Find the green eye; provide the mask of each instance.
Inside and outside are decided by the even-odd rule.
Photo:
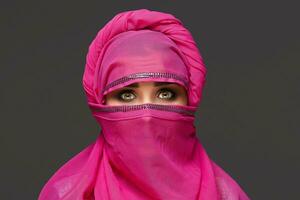
[[[160,93],[159,92],[158,97],[162,99],[166,99],[170,100],[175,98],[175,93],[168,89],[162,89]]]
[[[130,101],[135,98],[135,96],[132,92],[127,90],[128,91],[123,91],[118,94],[118,99],[122,101]]]

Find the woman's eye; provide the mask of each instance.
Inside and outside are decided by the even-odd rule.
[[[135,98],[135,96],[132,92],[128,91],[124,92],[119,93],[118,98],[120,100],[125,101],[129,101]]]
[[[133,100],[137,97],[136,96],[132,90],[124,90],[120,92],[119,92],[116,96],[119,101],[128,102]],[[176,93],[169,89],[164,88],[159,91],[157,96],[159,99],[166,100],[172,100],[176,98]]]
[[[162,99],[166,99],[170,100],[175,98],[175,93],[167,89],[162,89],[158,95],[158,97]]]

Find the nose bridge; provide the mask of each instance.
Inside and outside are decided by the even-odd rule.
[[[146,82],[147,83],[142,83],[141,86],[141,90],[140,94],[141,96],[140,100],[141,102],[139,103],[153,103],[153,99],[152,94],[151,87],[153,87],[152,85],[148,85],[150,84]]]
[[[152,96],[151,98],[150,92],[149,92],[145,90],[145,92],[143,92],[142,99],[142,103],[152,103],[153,101]]]

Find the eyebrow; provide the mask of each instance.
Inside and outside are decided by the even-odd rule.
[[[173,84],[175,83],[169,82],[154,82],[154,86],[159,86]],[[129,87],[138,88],[139,87],[139,83],[133,83],[124,87]]]

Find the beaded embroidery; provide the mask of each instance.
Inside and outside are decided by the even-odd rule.
[[[180,113],[186,115],[194,115],[195,111],[193,110],[186,109],[181,107],[178,107],[174,105],[170,105],[152,104],[140,104],[136,105],[132,105],[116,106],[111,106],[99,108],[95,108],[92,110],[99,112],[125,112],[143,109],[153,109],[165,111],[175,112]]]
[[[162,77],[163,78],[172,78],[183,82],[186,87],[188,88],[188,80],[185,78],[179,75],[173,73],[163,72],[139,72],[141,73],[136,73],[125,76],[114,81],[113,81],[105,86],[102,91],[102,93],[103,93],[110,88],[122,83],[127,82],[127,81],[139,78],[151,78],[153,77],[158,78]]]

